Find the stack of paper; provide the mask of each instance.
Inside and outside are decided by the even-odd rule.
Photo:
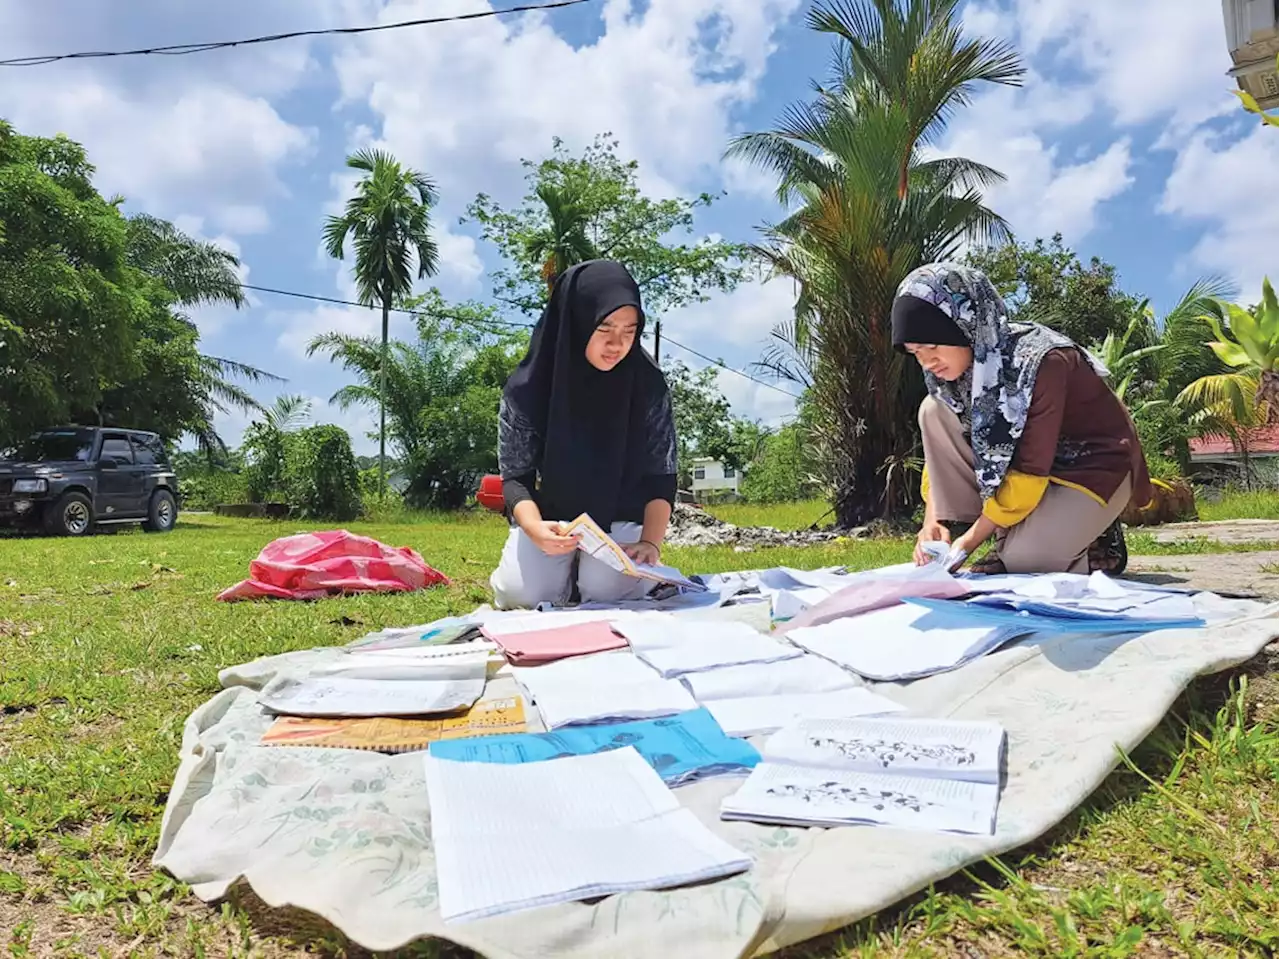
[[[615,629],[626,637],[637,656],[666,678],[719,667],[755,663],[770,663],[798,657],[801,650],[759,632],[741,622],[691,621],[655,614],[615,624]]]
[[[509,662],[515,665],[535,665],[581,655],[623,648],[627,646],[627,641],[615,633],[608,622],[592,621],[535,631],[499,632],[494,637]]]
[[[483,675],[487,665],[499,665],[504,662],[495,644],[481,640],[443,645],[421,645],[409,648],[383,648],[354,651],[331,662],[315,666],[311,676],[338,676],[351,679],[384,680],[445,680],[465,678],[478,672]]]
[[[1005,740],[1004,731],[994,724],[935,720],[877,719],[803,720],[773,735],[764,748],[764,758],[738,792],[722,802],[722,818],[791,824],[829,825],[876,824],[903,828],[993,834]]]
[[[1017,629],[1024,633],[1036,632],[1059,633],[1143,633],[1163,629],[1204,627],[1205,623],[1199,615],[1177,616],[1191,602],[1187,599],[1171,597],[1163,611],[1174,615],[1147,615],[1161,612],[1160,604],[1156,603],[1127,610],[1109,612],[996,594],[986,594],[971,601],[961,602],[916,598],[906,599],[906,603],[955,621],[967,621],[969,625],[984,625],[998,629]]]
[[[865,578],[834,593],[828,598],[805,610],[779,629],[779,634],[789,634],[798,629],[816,626],[898,604],[907,597],[955,598],[968,594],[967,587],[940,567],[924,567],[912,575]]]
[[[553,903],[594,898],[624,891],[665,888],[714,879],[748,870],[752,860],[714,835],[685,809],[633,747],[603,753],[515,765],[452,762],[429,755],[424,759],[442,917],[447,921],[471,920]]]
[[[290,716],[280,716],[263,736],[261,742],[263,746],[338,748],[397,753],[426,749],[429,744],[442,740],[523,732],[526,728],[524,704],[519,696],[500,699],[479,700],[469,711],[428,719],[402,718],[381,716],[361,718],[309,718]]]
[[[486,670],[484,661],[471,661],[456,667],[456,677],[449,679],[417,680],[398,680],[355,678],[337,676],[296,679],[281,677],[268,684],[259,697],[259,703],[275,713],[309,717],[411,716],[450,712],[471,706],[483,693]]]
[[[607,652],[571,658],[536,667],[512,667],[514,676],[537,706],[545,725],[552,730],[566,725],[655,718],[694,709],[698,706],[682,684],[659,676],[628,652]]]
[[[901,604],[860,615],[790,632],[787,637],[794,644],[871,680],[890,681],[919,678],[954,669],[1032,630],[1029,626],[1014,622],[992,625],[975,622],[969,611],[949,612],[932,612],[911,604]]]
[[[700,709],[657,720],[568,728],[549,733],[500,736],[442,742],[432,747],[432,756],[456,761],[512,764],[562,758],[566,756],[596,753],[633,746],[669,786],[674,786],[723,774],[743,774],[756,765],[761,757],[756,749],[744,741],[727,736],[706,709]]]

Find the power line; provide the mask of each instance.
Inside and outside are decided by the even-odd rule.
[[[320,295],[291,291],[245,283],[240,283],[241,288],[258,292],[338,305],[374,310],[379,308],[365,303]],[[753,376],[685,345],[665,335],[664,342],[677,347],[717,367],[728,371],[759,385],[772,389],[796,400],[801,400],[800,396],[766,381]],[[452,322],[479,326],[484,324],[505,326],[509,328],[532,329],[534,324],[497,319],[480,321],[463,320],[455,316],[444,317]],[[413,316],[425,315],[424,311],[391,307],[391,312]]]
[[[463,21],[526,12],[563,8],[592,1],[588,0],[554,0],[541,4],[530,4],[495,10],[488,10],[443,17],[423,18],[379,25],[301,30],[229,41],[178,44],[118,51],[92,51],[55,55],[22,57],[0,60],[0,66],[26,67],[42,65],[67,60],[149,55],[178,56],[236,47],[262,44],[296,38],[329,35],[352,35],[449,22]]]
[[[729,366],[722,361],[710,357],[679,342],[668,336],[664,336],[664,342],[677,347],[713,365],[726,370],[757,384],[776,391],[797,400],[802,400],[800,396],[766,381],[756,378],[741,370]]]

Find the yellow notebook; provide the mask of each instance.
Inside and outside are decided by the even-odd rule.
[[[449,716],[421,719],[384,717],[332,719],[280,716],[262,737],[261,744],[273,746],[304,746],[353,749],[397,753],[426,749],[433,741],[522,732],[526,731],[526,718],[523,700],[519,697],[479,701],[464,713]]]

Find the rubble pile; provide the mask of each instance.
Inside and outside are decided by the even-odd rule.
[[[681,502],[675,506],[665,543],[672,546],[732,546],[743,551],[765,547],[797,547],[827,543],[842,537],[863,538],[869,535],[869,531],[861,529],[849,532],[831,529],[786,531],[770,527],[741,527],[722,521],[699,507]]]

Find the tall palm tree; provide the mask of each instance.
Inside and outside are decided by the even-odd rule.
[[[387,366],[389,313],[394,301],[410,294],[415,276],[412,262],[416,259],[416,278],[434,275],[438,265],[438,248],[430,232],[430,209],[438,201],[434,183],[424,174],[401,165],[390,153],[375,149],[363,149],[346,157],[346,165],[365,174],[357,185],[355,195],[348,199],[342,216],[329,216],[322,232],[327,252],[341,261],[348,236],[352,238],[356,260],[354,271],[359,301],[368,306],[381,305],[382,311],[379,387],[379,468],[381,480],[385,486]]]
[[[548,217],[546,225],[526,241],[526,249],[530,260],[542,260],[542,276],[547,285],[549,295],[559,274],[573,265],[596,258],[598,254],[587,233],[590,212],[573,185],[538,184],[535,192],[546,208]]]
[[[1010,237],[1006,223],[982,203],[982,189],[1004,179],[996,170],[962,158],[925,158],[925,148],[941,133],[950,114],[969,101],[978,83],[1018,84],[1023,70],[1015,51],[1000,41],[964,39],[958,23],[957,0],[826,0],[809,13],[811,28],[838,36],[836,78],[812,102],[792,105],[773,131],[738,136],[727,151],[778,175],[777,199],[794,212],[766,229],[754,250],[773,274],[793,278],[799,290],[793,317],[775,329],[775,346],[761,364],[807,387],[815,409],[815,426],[839,524],[850,526],[900,510],[912,500],[906,477],[916,443],[914,408],[922,393],[921,377],[891,348],[888,321],[895,289],[908,272],[924,263],[956,257],[965,242],[999,242]]]

